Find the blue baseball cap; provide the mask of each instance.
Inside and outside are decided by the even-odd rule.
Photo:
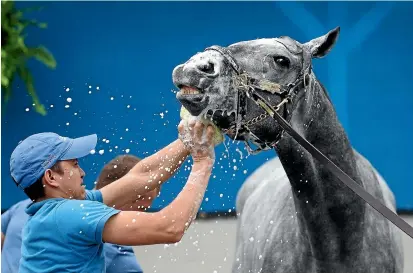
[[[30,186],[43,176],[46,170],[52,167],[57,161],[75,159],[83,157],[87,155],[93,150],[95,149],[97,142],[97,135],[95,134],[72,139],[72,138],[61,136],[55,133],[46,132],[32,135],[20,142],[13,152],[10,159],[10,169],[11,175],[21,189],[24,189]]]

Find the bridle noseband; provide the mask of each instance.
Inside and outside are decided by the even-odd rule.
[[[292,103],[294,96],[298,93],[301,83],[306,87],[306,80],[311,71],[311,63],[305,60],[303,52],[303,67],[299,75],[295,81],[286,85],[282,85],[270,81],[253,78],[245,71],[241,68],[231,53],[227,48],[219,46],[212,46],[205,49],[204,51],[213,50],[219,53],[224,57],[224,61],[235,71],[236,75],[235,84],[238,97],[237,113],[236,118],[236,123],[227,130],[235,130],[235,137],[241,132],[249,135],[248,140],[244,141],[247,149],[250,154],[256,154],[266,150],[273,149],[276,144],[283,135],[284,130],[282,129],[272,142],[263,141],[253,133],[249,127],[273,114],[271,112],[277,112],[288,103]],[[246,109],[246,98],[253,100],[259,106],[266,112],[250,120],[245,121]],[[272,105],[259,94],[257,90],[263,91],[278,95],[281,99],[280,103],[273,107],[267,107]],[[254,150],[248,141],[259,147]],[[283,118],[287,120],[287,111],[284,111]]]
[[[264,150],[272,149],[278,140],[274,143],[268,143],[261,140],[251,132],[248,126],[243,120],[245,116],[246,108],[246,97],[253,100],[259,106],[270,116],[279,123],[282,129],[281,132],[277,138],[281,137],[284,130],[302,146],[326,168],[330,171],[355,193],[386,218],[408,235],[413,239],[413,227],[406,222],[357,183],[323,154],[315,147],[293,129],[286,119],[278,113],[281,107],[293,101],[293,97],[297,94],[301,82],[306,89],[307,83],[307,77],[311,72],[311,59],[306,56],[308,53],[305,49],[302,51],[303,57],[303,66],[300,74],[294,82],[284,86],[276,83],[255,79],[249,76],[237,63],[230,52],[226,48],[218,46],[211,46],[205,50],[214,50],[220,53],[236,73],[239,82],[237,90],[238,96],[236,131],[243,130],[247,132],[252,137],[252,141],[260,147],[254,152],[249,145],[248,141],[245,141],[248,151],[254,154]],[[281,102],[274,107],[255,91],[260,90],[276,94],[281,97]]]

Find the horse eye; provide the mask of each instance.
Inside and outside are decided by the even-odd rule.
[[[282,67],[284,68],[288,68],[290,64],[289,58],[288,60],[286,57],[281,56],[277,56],[273,58],[275,59],[274,60],[277,65]]]

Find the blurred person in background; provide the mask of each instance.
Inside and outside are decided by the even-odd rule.
[[[137,260],[132,247],[106,243],[105,246],[105,255],[106,273],[117,273],[121,272],[130,273],[139,273],[143,272]],[[114,158],[104,166],[97,180],[95,188],[98,190],[122,177],[128,173],[140,160],[138,157],[131,155],[122,155]],[[133,205],[128,205],[119,209],[123,211],[145,211],[150,208],[153,202],[160,193],[160,186],[155,189],[138,197],[136,201]]]

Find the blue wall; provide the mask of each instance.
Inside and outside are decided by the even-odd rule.
[[[48,30],[30,30],[27,42],[34,45],[42,43],[54,53],[58,63],[57,70],[51,71],[34,61],[30,63],[40,98],[48,110],[48,115],[43,117],[35,113],[23,86],[17,83],[13,97],[2,117],[2,210],[25,197],[10,179],[8,165],[10,155],[17,142],[31,134],[43,131],[51,131],[73,137],[97,132],[99,138],[97,150],[105,150],[103,156],[97,153],[80,161],[87,174],[86,183],[90,189],[103,165],[116,155],[130,148],[130,153],[143,157],[176,139],[179,119],[179,105],[172,90],[171,74],[174,67],[211,44],[227,45],[241,40],[288,35],[302,42],[323,34],[340,24],[342,30],[338,43],[326,59],[315,61],[315,70],[319,79],[326,85],[353,145],[362,153],[368,157],[385,178],[396,195],[399,209],[413,209],[413,88],[411,84],[413,73],[413,58],[411,52],[413,45],[413,3],[357,2],[319,2],[315,3],[273,2],[87,2],[18,2],[18,6],[43,6],[44,10],[30,15],[48,23]],[[216,167],[202,207],[203,211],[227,211],[234,208],[236,193],[246,177],[268,158],[275,156],[273,152],[248,157],[243,145],[230,142],[227,153],[222,145],[218,150]],[[189,172],[184,166],[164,187],[161,196],[154,204],[159,208],[169,203],[181,189]],[[71,104],[66,101],[67,97],[73,98]]]

